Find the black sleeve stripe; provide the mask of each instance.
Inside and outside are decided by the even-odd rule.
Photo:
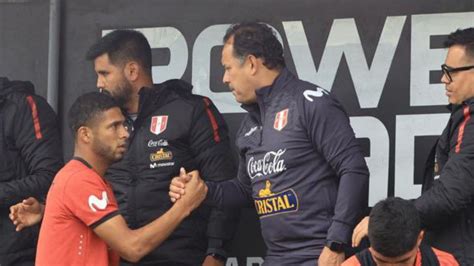
[[[89,226],[92,229],[96,228],[98,226],[108,220],[120,214],[121,213],[117,210],[115,211],[110,213],[106,215],[100,219]]]

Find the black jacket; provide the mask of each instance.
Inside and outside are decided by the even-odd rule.
[[[428,161],[422,196],[415,200],[415,204],[420,213],[423,225],[427,228],[426,239],[431,246],[453,253],[461,265],[474,265],[474,137],[474,99],[469,99],[461,105],[451,106],[452,112],[447,125],[439,139],[431,157]]]
[[[171,206],[168,192],[171,179],[179,174],[179,168],[184,166],[187,171],[198,169],[203,179],[216,181],[228,179],[235,176],[236,169],[229,143],[228,130],[224,120],[214,105],[208,98],[192,94],[190,84],[177,80],[172,80],[151,88],[143,88],[140,92],[139,113],[132,125],[129,148],[123,160],[109,168],[106,177],[112,184],[121,211],[131,228],[138,228],[152,221],[166,212]],[[226,256],[223,246],[225,240],[231,240],[239,214],[232,210],[220,211],[202,205],[186,219],[181,224],[165,242],[142,260],[141,263],[170,265],[176,263],[197,265],[202,263],[207,253],[216,253]]]
[[[54,176],[62,165],[62,153],[60,137],[55,113],[43,98],[34,94],[34,89],[32,84],[28,82],[10,81],[5,78],[0,78],[0,244],[0,265],[14,265],[23,262],[34,262],[34,258],[38,227],[27,228],[20,232],[15,232],[15,227],[8,218],[9,206],[15,204],[28,197],[32,196],[40,199],[45,197]]]

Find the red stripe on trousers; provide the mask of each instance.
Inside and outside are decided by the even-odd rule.
[[[36,103],[32,96],[27,96],[27,101],[30,106],[32,114],[32,116],[34,127],[35,135],[36,139],[41,139],[42,137],[40,122],[38,114],[37,109]]]
[[[455,148],[455,152],[458,153],[459,153],[461,149],[461,145],[464,135],[464,133],[465,127],[468,121],[471,117],[470,113],[470,109],[469,106],[465,106],[463,110],[464,118],[464,119],[459,129],[457,141],[457,144]]]
[[[211,122],[212,127],[213,129],[213,133],[214,139],[216,142],[220,142],[220,138],[218,130],[218,125],[216,119],[214,115],[210,109],[210,103],[209,99],[205,98],[204,97],[204,101],[206,105],[206,108],[207,114]]]

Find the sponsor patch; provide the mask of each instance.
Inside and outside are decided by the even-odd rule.
[[[248,161],[247,168],[247,172],[249,176],[252,180],[257,177],[266,176],[270,176],[268,175],[280,173],[286,170],[285,160],[281,158],[286,151],[286,149],[279,149],[277,152],[273,151],[268,152],[260,159],[255,159],[254,157],[250,157]]]
[[[305,90],[303,93],[304,97],[309,101],[312,102],[314,101],[313,97],[319,98],[325,95],[326,95],[330,94],[325,90],[319,87],[317,87],[316,90]]]
[[[287,125],[288,119],[288,112],[289,112],[288,108],[276,113],[274,123],[274,129],[280,131]]]
[[[153,162],[167,160],[171,160],[173,159],[173,155],[171,151],[165,151],[162,147],[161,149],[157,151],[154,153],[150,154],[150,161]]]
[[[158,140],[149,140],[147,144],[149,148],[158,147],[165,147],[169,145],[167,140],[165,139],[160,139]]]
[[[153,116],[151,119],[150,130],[153,134],[158,135],[166,130],[167,126],[168,118],[167,114],[163,116]]]
[[[163,167],[168,167],[173,166],[176,164],[173,162],[158,163],[154,162],[156,163],[151,163],[150,165],[150,169],[158,168]]]
[[[298,209],[298,198],[296,194],[293,189],[288,189],[282,192],[276,193],[271,192],[271,184],[269,180],[267,180],[264,188],[259,191],[259,197],[254,199],[255,208],[260,218],[264,218],[270,216],[297,211]]]
[[[102,197],[100,200],[97,196],[93,195],[90,195],[88,199],[88,203],[90,208],[93,212],[97,212],[97,209],[102,210],[103,210],[107,207],[108,201],[108,199],[106,191],[103,191],[102,193]]]
[[[245,137],[247,137],[253,134],[258,128],[258,126],[254,126],[256,127],[252,127],[249,131],[244,134]]]

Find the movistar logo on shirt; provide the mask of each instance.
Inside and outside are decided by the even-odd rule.
[[[103,210],[106,208],[108,203],[108,199],[106,191],[103,191],[102,194],[102,199],[99,199],[98,197],[94,195],[90,195],[88,199],[89,206],[90,208],[93,212],[97,212],[97,209],[102,210]]]
[[[248,161],[247,170],[248,174],[251,179],[262,176],[267,176],[276,173],[282,172],[286,170],[284,159],[280,159],[287,149],[280,149],[276,152],[272,151],[268,152],[264,155],[262,159],[257,160],[252,156]]]
[[[273,193],[271,190],[271,183],[267,179],[266,183],[265,188],[259,191],[259,197],[254,200],[255,207],[258,214],[260,218],[264,218],[270,216],[285,213],[296,211],[298,210],[298,198],[296,194],[293,189],[289,189],[279,193]]]

